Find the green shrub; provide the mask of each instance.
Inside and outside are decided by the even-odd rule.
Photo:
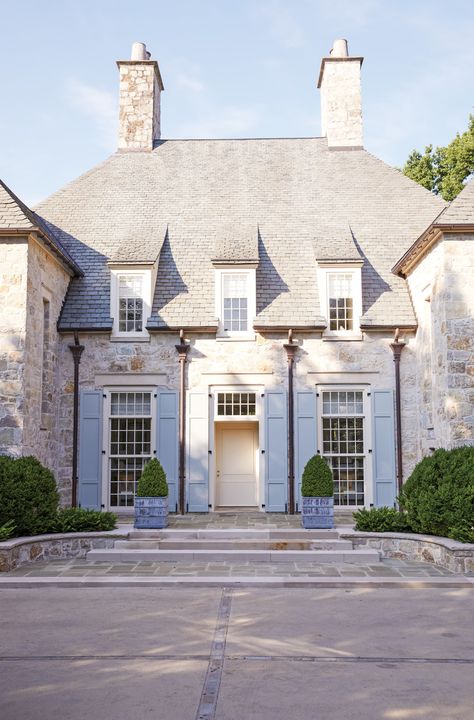
[[[15,528],[13,521],[10,521],[0,526],[0,541],[6,540],[12,536],[14,532]]]
[[[142,474],[138,481],[137,490],[137,496],[142,497],[168,497],[168,486],[165,472],[158,459],[154,458],[146,464]]]
[[[49,532],[67,533],[78,532],[91,532],[113,530],[116,526],[116,516],[111,512],[106,512],[80,508],[66,508],[58,511],[56,517],[48,531]]]
[[[352,513],[355,520],[355,529],[360,531],[375,532],[410,532],[411,530],[406,513],[401,512],[393,508],[384,506],[379,508],[372,508],[368,510],[364,508]]]
[[[59,498],[53,474],[35,458],[30,456],[13,459],[5,456],[0,456],[0,526],[10,522],[15,525],[15,536],[34,535],[47,532],[56,516]]]
[[[432,455],[423,459],[416,467],[404,486],[400,495],[400,503],[406,511],[409,523],[416,532],[448,537],[463,542],[474,542],[474,446],[466,446],[447,451],[443,449],[436,450]]]
[[[307,461],[302,477],[301,493],[303,497],[333,497],[333,480],[331,470],[325,460],[320,455],[315,455]]]

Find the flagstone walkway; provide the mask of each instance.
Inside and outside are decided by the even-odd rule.
[[[100,561],[89,561],[82,559],[73,559],[68,561],[40,562],[24,566],[5,574],[4,577],[82,577],[105,576],[138,577],[142,576],[169,577],[239,577],[371,577],[375,578],[388,577],[396,578],[454,576],[450,571],[425,563],[392,559],[384,559],[376,564],[367,565],[320,563],[304,561],[268,563],[262,562],[255,563],[229,562],[142,562],[116,563]]]

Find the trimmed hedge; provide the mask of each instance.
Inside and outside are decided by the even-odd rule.
[[[410,526],[406,513],[401,512],[393,508],[385,507],[367,509],[363,508],[353,513],[355,521],[355,529],[360,531],[373,532],[410,532],[412,528]]]
[[[302,477],[301,493],[303,497],[333,497],[333,482],[332,473],[326,461],[319,455],[315,455],[307,461]]]
[[[81,508],[67,508],[59,510],[51,528],[50,527],[49,532],[67,533],[80,532],[87,532],[106,531],[114,529],[116,525],[117,518],[115,514],[111,512],[99,511]]]
[[[146,465],[138,481],[137,490],[137,497],[168,497],[168,486],[165,472],[161,464],[157,458],[152,458]]]
[[[465,446],[451,450],[438,449],[430,456],[423,459],[416,467],[402,489],[399,500],[401,505],[406,511],[409,523],[415,532],[448,537],[463,542],[474,542],[474,446]]]
[[[56,516],[59,502],[59,496],[53,474],[35,458],[30,456],[15,458],[0,455],[0,525],[14,523],[14,536],[43,534],[48,531]]]

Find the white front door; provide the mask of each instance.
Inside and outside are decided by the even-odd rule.
[[[258,422],[248,423],[234,422],[236,423],[216,424],[217,447],[216,490],[217,505],[223,507],[235,506],[252,507],[257,506],[257,478]]]

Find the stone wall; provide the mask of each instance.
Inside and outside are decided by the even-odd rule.
[[[152,150],[154,140],[160,139],[160,95],[161,89],[157,74],[157,63],[152,61],[147,62],[125,61],[119,63],[120,80],[119,101],[119,149]]]
[[[265,336],[257,335],[255,341],[218,341],[212,336],[189,336],[190,348],[187,367],[187,388],[207,391],[210,385],[220,384],[287,385],[287,358],[283,346],[287,336],[274,334]],[[295,389],[314,389],[317,383],[347,383],[347,372],[352,384],[369,384],[375,389],[394,389],[394,368],[392,351],[389,346],[392,339],[388,334],[373,334],[358,342],[336,342],[324,341],[316,334],[298,336],[295,332],[295,340],[299,345],[295,367]],[[179,390],[179,363],[175,347],[179,335],[163,334],[152,335],[149,342],[111,342],[108,335],[80,333],[80,340],[84,348],[80,368],[80,389],[100,389],[103,383],[99,375],[112,374],[122,376],[125,387],[131,376],[163,374],[162,383],[172,389]],[[69,500],[71,471],[72,445],[73,369],[68,346],[73,337],[64,336],[59,351],[60,424],[59,441],[61,458],[56,475],[63,500]],[[413,340],[407,337],[407,345],[402,359],[403,411],[402,423],[405,453],[405,473],[409,473],[417,460],[416,431],[417,416],[413,390],[416,380],[415,355],[412,348]]]
[[[23,455],[33,454],[57,476],[59,459],[62,449],[59,443],[60,421],[59,415],[60,395],[58,357],[59,336],[56,329],[56,325],[71,275],[41,246],[35,240],[30,240],[28,252],[27,305],[25,352],[24,399]],[[45,316],[49,317],[48,328],[44,324]]]
[[[420,420],[418,430],[418,444],[420,456],[429,454],[431,447],[443,447],[448,448],[474,443],[474,285],[466,279],[474,275],[474,253],[470,252],[467,243],[472,242],[474,235],[457,235],[447,234],[437,243],[416,267],[408,279],[419,325],[416,341],[417,379],[416,389]]]
[[[24,408],[23,395],[23,383],[25,364],[25,339],[26,325],[28,244],[26,238],[3,239],[0,243],[0,454],[20,455],[22,449]]]

